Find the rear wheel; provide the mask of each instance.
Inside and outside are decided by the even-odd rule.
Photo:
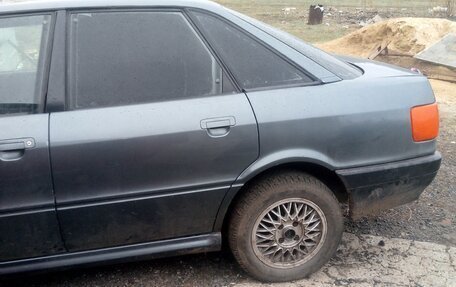
[[[296,172],[287,172],[273,175],[258,182],[249,189],[239,200],[235,206],[230,223],[229,236],[230,247],[239,264],[249,273],[256,278],[263,281],[274,282],[294,280],[305,277],[316,271],[332,257],[338,247],[343,230],[343,221],[341,211],[337,200],[332,192],[321,181],[307,174]]]

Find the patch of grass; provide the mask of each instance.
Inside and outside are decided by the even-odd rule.
[[[339,38],[346,35],[351,32],[355,31],[359,27],[336,25],[332,23],[329,27],[325,24],[317,25],[308,25],[304,22],[299,20],[283,21],[278,22],[267,19],[260,19],[261,21],[266,22],[271,25],[277,28],[287,32],[296,36],[302,39],[307,42],[312,43],[320,43],[329,41],[335,39]]]
[[[377,7],[408,8],[413,8],[418,7],[427,8],[435,6],[445,6],[447,1],[448,0],[405,0],[401,1],[393,0],[321,0],[317,1],[311,0],[287,0],[283,1],[275,0],[214,0],[217,2],[230,7],[237,6],[251,6],[255,7],[262,6],[268,6],[285,7],[294,6],[292,7],[300,6],[304,6],[308,7],[313,4],[321,4],[326,6],[341,7]]]
[[[307,42],[312,43],[320,43],[328,41],[339,38],[357,29],[353,26],[349,27],[343,27],[342,25],[338,25],[332,24],[328,26],[326,24],[316,25],[307,25],[305,22],[297,20],[283,21],[270,21],[270,19],[259,19],[279,29],[283,30],[300,38]]]
[[[394,9],[399,10],[403,8],[408,9],[424,11],[433,6],[444,6],[446,0],[410,0],[406,1],[384,0],[321,0],[317,1],[311,0],[287,0],[283,1],[273,0],[214,0],[225,6],[260,20],[273,26],[288,32],[310,43],[326,42],[343,36],[361,27],[354,25],[347,25],[341,24],[324,17],[324,23],[320,25],[307,25],[307,15],[309,6],[316,3],[322,4],[328,7],[336,7],[339,9],[346,9],[355,10],[355,8],[369,8]],[[284,13],[283,9],[287,7],[293,7],[297,9],[291,13]]]
[[[220,0],[215,1],[225,6],[255,18],[275,27],[288,32],[308,42],[312,43],[323,42],[338,38],[357,29],[356,28],[339,25],[332,23],[317,25],[307,25],[307,15],[309,5],[305,4],[307,1],[287,1],[282,2],[265,0],[260,1]],[[286,14],[281,10],[286,7],[295,7],[298,9],[292,13]]]

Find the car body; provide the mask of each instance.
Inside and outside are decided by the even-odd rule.
[[[0,50],[16,57],[0,57],[0,153],[0,274],[112,263],[181,254],[220,250],[222,236],[235,204],[259,179],[286,169],[298,170],[317,178],[341,200],[348,199],[351,216],[358,217],[415,200],[436,175],[440,165],[440,154],[435,150],[438,125],[434,95],[426,77],[411,71],[371,61],[329,55],[269,26],[213,3],[204,1],[107,1],[96,0],[25,3],[0,6]],[[426,109],[417,121],[412,115]]]

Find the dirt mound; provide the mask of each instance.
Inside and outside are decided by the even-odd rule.
[[[353,32],[344,37],[328,42],[316,45],[327,51],[336,53],[356,56],[367,57],[374,47],[382,43],[385,39],[390,43],[388,48],[393,51],[405,54],[414,55],[435,43],[448,33],[456,33],[456,23],[445,19],[415,18],[398,18],[384,21],[370,25]]]

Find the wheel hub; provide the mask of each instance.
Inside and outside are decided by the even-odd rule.
[[[283,225],[278,227],[275,233],[275,240],[278,245],[285,247],[291,247],[297,245],[303,237],[304,233],[303,235],[304,230],[300,224],[296,222],[288,222]]]

